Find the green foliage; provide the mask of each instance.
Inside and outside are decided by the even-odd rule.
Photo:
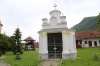
[[[7,50],[9,42],[8,41],[8,37],[4,34],[0,34],[0,52],[3,54],[5,54]]]
[[[97,21],[99,17],[97,16],[93,16],[95,17],[86,17],[79,23],[72,27],[73,28],[77,31],[76,32],[84,31],[89,30],[96,30],[98,25],[97,26]]]
[[[17,60],[21,59],[20,54],[21,53],[16,53],[16,55],[15,59]]]
[[[96,53],[93,58],[95,61],[98,61],[99,59],[98,55]]]
[[[36,51],[25,51],[24,54],[22,54],[20,55],[21,59],[19,60],[15,60],[15,55],[12,54],[12,52],[7,52],[5,56],[8,56],[5,58],[1,58],[0,60],[1,60],[11,65],[12,66],[37,66],[43,61],[45,60],[40,60],[38,57],[38,52]]]
[[[15,34],[9,37],[8,36],[4,34],[0,34],[0,52],[2,53],[6,53],[6,51],[13,51],[14,55],[15,54],[17,53],[15,52],[20,52],[21,55],[23,52],[22,48],[21,37],[22,35],[19,28],[16,28],[15,32],[13,33]],[[16,40],[18,44],[17,48],[17,51],[16,50]]]
[[[100,12],[98,18],[97,23],[98,27],[97,30],[100,31]]]
[[[15,41],[14,42],[13,50],[12,50],[15,55],[17,52],[18,52],[22,54],[23,53],[22,51],[22,47],[21,43],[22,45],[21,41],[21,37],[22,35],[19,28],[16,28],[16,29],[14,33],[14,37],[11,39]],[[17,44],[16,46],[16,42],[17,40]]]
[[[19,28],[16,28],[14,35],[16,40],[17,40],[18,43],[22,42],[21,41],[21,37],[22,35]]]
[[[10,36],[9,39],[9,49],[7,50],[12,51],[15,49],[15,47],[14,49],[16,40],[14,36]]]
[[[1,56],[1,51],[0,53],[0,58]]]

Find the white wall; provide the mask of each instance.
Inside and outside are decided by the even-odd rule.
[[[66,29],[67,25],[65,24],[63,25],[61,24],[54,26],[43,26],[43,29],[47,29],[54,28],[60,28],[58,27],[63,28],[65,27]]]
[[[87,42],[87,44],[85,44],[85,47],[89,47],[89,41],[92,41],[92,47],[95,47],[94,42],[95,40],[97,42],[97,46],[100,46],[99,40],[100,40],[99,38],[95,38],[91,39],[85,39],[81,41],[84,41],[84,44],[86,40]]]

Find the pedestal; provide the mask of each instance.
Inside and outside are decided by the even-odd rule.
[[[47,60],[45,59],[48,59],[48,53],[39,53],[39,58]]]
[[[62,55],[62,59],[66,59],[64,60],[70,59],[70,54],[67,50],[67,52],[63,52]]]
[[[73,58],[77,58],[77,52],[75,51],[70,53],[70,58],[72,59]]]

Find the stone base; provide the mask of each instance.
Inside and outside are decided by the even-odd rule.
[[[62,53],[62,59],[68,60],[69,59],[76,58],[77,57],[77,53]]]
[[[62,53],[62,59],[66,59],[64,60],[70,59],[70,54],[68,53]]]
[[[71,59],[76,58],[77,58],[77,53],[70,53],[70,57]]]
[[[39,53],[39,58],[44,59],[48,59],[48,53]]]
[[[62,59],[66,60],[76,58],[77,56],[77,52],[72,52],[74,53],[62,53]],[[48,53],[39,53],[39,58],[47,60],[48,58]]]

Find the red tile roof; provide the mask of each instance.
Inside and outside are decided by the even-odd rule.
[[[0,26],[4,26],[3,25],[0,20]]]
[[[76,40],[81,40],[87,38],[93,38],[100,37],[100,31],[93,30],[89,30],[89,31],[77,32],[75,34]]]
[[[30,36],[25,39],[23,40],[25,41],[30,41],[31,40],[36,41],[31,37]]]

